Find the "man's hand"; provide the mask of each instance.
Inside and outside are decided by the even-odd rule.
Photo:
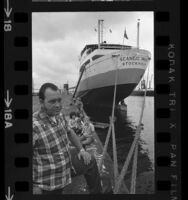
[[[83,159],[85,164],[88,165],[90,163],[91,159],[91,155],[87,152],[85,150],[81,150],[78,155],[79,160],[80,160],[82,156]]]

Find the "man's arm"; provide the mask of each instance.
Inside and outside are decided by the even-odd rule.
[[[83,150],[83,148],[80,141],[78,137],[72,129],[69,129],[69,134],[68,135],[71,142],[78,150],[79,152],[82,148]]]
[[[85,164],[89,164],[91,160],[91,155],[87,152],[86,152],[82,146],[82,145],[78,137],[72,129],[69,129],[69,138],[73,145],[77,148],[79,152],[78,157],[80,159],[82,157],[84,161]]]
[[[93,138],[91,137],[87,137],[86,139],[82,141],[82,145],[88,145],[92,143],[93,142]]]

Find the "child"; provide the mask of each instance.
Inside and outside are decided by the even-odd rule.
[[[84,123],[83,127],[82,136],[81,135],[80,140],[82,144],[86,149],[91,147],[93,145],[94,139],[94,134],[95,130],[93,124],[90,122],[88,117],[86,117]]]
[[[70,119],[68,125],[69,123],[69,127],[73,129],[74,130],[75,130],[77,126],[77,121],[76,123],[77,118],[77,114],[75,112],[71,112],[70,115]]]

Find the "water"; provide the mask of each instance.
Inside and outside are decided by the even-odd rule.
[[[143,102],[143,96],[131,96],[125,99],[125,103],[127,104],[127,112],[116,112],[117,119],[115,125],[115,129],[117,149],[118,162],[119,166],[119,170],[121,170],[126,158],[129,151],[131,145],[134,139],[134,136],[136,132],[136,127],[138,124],[141,113],[142,106]],[[154,172],[154,97],[146,97],[144,112],[142,123],[143,123],[143,129],[141,132],[139,143],[138,164],[137,171],[140,175],[147,172]],[[108,129],[103,130],[101,129],[96,129],[99,137],[104,145]],[[92,115],[92,119],[97,121],[100,117],[100,121],[105,114],[103,110],[99,116],[99,111],[95,109],[97,116]],[[111,157],[113,157],[112,148],[112,139],[108,146],[108,152]],[[130,178],[130,176],[132,161],[128,170],[128,173],[125,178]]]
[[[140,142],[143,153],[146,153],[151,162],[151,167],[153,170],[154,164],[154,97],[146,97],[144,112],[142,121],[143,125],[143,129],[144,128],[141,133]],[[127,103],[128,107],[127,114],[127,118],[133,126],[137,126],[140,117],[142,105],[143,103],[143,97],[139,96],[131,96],[127,98],[125,102]]]

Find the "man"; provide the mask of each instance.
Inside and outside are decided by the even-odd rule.
[[[83,148],[78,138],[72,129],[67,126],[61,113],[62,105],[61,103],[62,99],[60,92],[56,85],[50,83],[46,83],[41,86],[39,93],[39,98],[41,107],[40,110],[33,114],[33,190],[34,194],[62,194],[63,188],[71,183],[71,169],[73,167],[75,175],[84,174],[88,187],[90,194],[94,194],[101,193],[102,190],[100,177],[95,159],[87,152]],[[70,151],[69,146],[69,139],[76,148]]]

